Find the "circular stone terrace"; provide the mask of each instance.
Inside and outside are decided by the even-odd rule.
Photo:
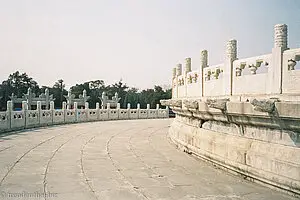
[[[92,200],[119,199],[123,200],[146,199],[183,199],[224,200],[232,199],[236,200],[261,199],[293,199],[293,197],[284,194],[245,180],[240,177],[232,175],[177,149],[169,140],[167,134],[171,119],[154,120],[109,121],[55,126],[9,133],[0,137],[0,199],[33,199]]]

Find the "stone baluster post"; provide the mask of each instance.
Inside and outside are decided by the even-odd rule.
[[[25,122],[24,125],[25,123],[25,127],[26,129],[27,121],[27,114],[28,106],[27,101],[22,101],[22,113],[24,117]]]
[[[156,104],[156,116],[158,119],[159,115],[160,104]]]
[[[27,93],[27,97],[28,109],[31,110],[32,108],[32,95],[33,97],[31,88],[28,88]]]
[[[49,109],[50,99],[49,90],[47,87],[45,90],[45,109],[48,110]]]
[[[11,101],[7,101],[7,108],[6,112],[7,116],[7,128],[10,130],[12,127],[12,121],[13,115],[12,117],[13,106],[13,102]]]
[[[62,104],[62,109],[65,110],[66,110],[67,104],[68,103],[64,102]]]
[[[67,103],[65,102],[62,103],[62,108],[64,119],[64,124],[66,121],[66,113]]]
[[[187,73],[192,71],[191,66],[191,58],[186,58],[185,61],[185,71],[186,75]]]
[[[127,103],[127,112],[128,116],[127,114],[129,120],[130,117],[130,113],[131,105],[130,103]]]
[[[50,108],[52,121],[52,125],[54,122],[54,111],[55,113],[54,101],[50,101]]]
[[[233,39],[232,39],[228,41],[226,45],[226,60],[228,60],[233,61],[237,59],[237,40]]]
[[[97,120],[101,119],[100,118],[100,114],[99,116],[100,112],[100,105],[98,101],[96,104],[96,108]]]
[[[176,74],[175,83],[176,87],[175,85],[176,89],[175,87],[176,91],[175,94],[175,98],[178,98],[179,96],[178,87],[181,86],[181,80],[177,79],[179,78],[177,77],[182,75],[182,63],[181,65],[180,63],[176,65]]]
[[[199,82],[201,85],[201,96],[204,96],[204,91],[205,79],[204,68],[208,67],[208,51],[206,50],[202,50],[200,54],[200,62],[199,79],[200,79]]]
[[[73,90],[69,89],[67,97],[67,109],[71,109],[72,99],[72,91]]]
[[[42,116],[41,111],[42,113],[42,106],[41,101],[37,101],[37,110],[38,114],[39,124],[41,124],[41,120]]]
[[[283,58],[283,52],[288,49],[288,40],[287,36],[288,34],[287,25],[285,24],[278,24],[274,26],[274,47],[272,50],[272,56],[271,63],[272,63],[270,67],[268,67],[268,76],[267,93],[270,94],[281,94],[282,92],[282,82],[283,74],[286,69],[283,70],[283,64],[282,66]]]
[[[54,101],[50,101],[50,110],[55,110],[54,105]]]
[[[138,117],[137,117],[139,120],[140,116],[140,103],[137,104],[137,109]]]
[[[177,84],[176,68],[175,66],[172,70],[172,83],[171,81],[172,87],[172,98],[177,98],[177,89],[178,85]]]
[[[27,111],[28,110],[28,106],[27,101],[22,101],[22,111]]]
[[[111,115],[110,110],[110,103],[107,103],[106,106],[107,111],[108,115],[108,121],[110,118],[110,113]],[[118,106],[118,105],[117,104],[117,106]]]
[[[177,64],[176,69],[176,75],[178,76],[182,75],[182,64],[178,63],[180,64]]]
[[[90,119],[89,114],[89,102],[85,102],[85,111],[86,117],[86,121],[89,121],[89,117]]]
[[[225,95],[232,95],[232,85],[233,77],[235,74],[235,72],[233,72],[233,63],[236,59],[237,61],[237,41],[234,39],[232,39],[228,41],[226,45],[226,52],[225,63],[223,71],[223,83],[225,91],[224,90]]]
[[[79,116],[78,111],[78,103],[76,102],[74,102],[73,107],[74,112],[75,122],[78,122],[79,120],[78,114]]]
[[[87,109],[88,111],[89,107],[89,102],[85,102],[85,109]]]
[[[192,71],[191,66],[191,58],[185,58],[185,62],[184,77],[184,94],[183,94],[186,98],[187,94],[187,86],[188,78],[187,74]]]
[[[166,116],[164,117],[169,118],[169,107],[167,105],[165,111],[166,109]]]
[[[288,49],[288,32],[287,25],[285,24],[278,24],[274,26],[274,48],[278,48],[276,47],[282,48],[283,51],[287,49]]]
[[[173,79],[176,78],[176,68],[175,66],[172,70],[172,77]]]
[[[121,110],[119,109],[121,109],[120,104],[121,103],[117,103],[117,108],[118,120],[120,115]]]
[[[151,104],[147,104],[147,108],[146,106],[147,110],[147,118],[149,118],[150,114],[150,108],[151,110],[150,105]]]

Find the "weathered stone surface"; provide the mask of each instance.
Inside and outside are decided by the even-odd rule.
[[[262,100],[252,99],[250,103],[254,106],[254,110],[258,111],[263,112],[271,113],[274,112],[275,106],[275,101],[273,100]]]
[[[196,100],[184,100],[183,103],[186,108],[191,109],[198,109],[198,101]]]
[[[182,100],[180,100],[172,99],[170,105],[172,106],[181,108],[182,106]]]
[[[218,199],[251,200],[255,199],[266,200],[290,200],[294,198],[250,182],[241,178],[230,175],[212,165],[197,159],[177,150],[173,144],[169,142],[166,136],[170,120],[133,120],[129,121],[113,121],[66,125],[21,132],[1,137],[0,156],[0,199],[6,200],[15,199],[28,199],[26,198],[14,198],[6,196],[10,193],[32,193],[45,191],[53,196],[49,199],[67,200],[71,199],[75,200],[106,199],[116,200],[153,199]],[[239,155],[231,154],[232,157],[243,158],[243,154]],[[216,137],[221,144],[224,137]],[[207,134],[207,139],[212,134]],[[194,129],[185,130],[189,132]]]
[[[209,65],[207,50],[201,51],[200,58],[200,70],[195,71],[179,76],[172,80],[172,101],[183,99],[183,107],[171,107],[176,114],[176,119],[170,128],[170,136],[177,145],[183,148],[186,152],[193,153],[218,165],[271,185],[300,195],[300,160],[299,156],[300,146],[300,108],[300,70],[296,67],[300,59],[300,49],[289,49],[287,38],[287,25],[279,24],[274,26],[274,47],[269,54],[261,55],[248,58],[238,59],[237,40],[231,40],[227,42],[224,62],[216,65]],[[192,83],[192,77],[194,73],[199,73],[198,82]],[[196,106],[193,99],[201,99]]]
[[[226,110],[226,103],[230,100],[226,98],[227,99],[207,99],[207,101],[206,101],[209,107],[218,109],[224,111]]]
[[[275,142],[283,139],[287,139],[288,135],[284,135],[280,136],[280,131],[273,134],[279,138],[272,138],[272,141],[269,141],[271,137],[266,135],[265,139],[259,134],[263,134],[263,130],[257,130],[260,128],[247,126],[242,129],[245,135],[242,135],[238,127],[231,124],[225,124],[221,122],[212,121],[204,122],[201,127],[195,126],[192,119],[191,120],[183,119],[188,117],[180,116],[180,118],[176,117],[169,131],[170,136],[175,143],[185,151],[195,154],[201,158],[207,159],[221,167],[236,173],[240,173],[250,180],[260,181],[280,188],[287,192],[291,192],[300,196],[300,148],[298,148],[299,143],[292,134],[290,137],[292,141],[286,146]],[[189,125],[189,120],[193,123]]]
[[[171,104],[171,100],[160,100],[161,105],[164,106],[170,106]]]

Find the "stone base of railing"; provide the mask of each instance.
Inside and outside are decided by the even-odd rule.
[[[234,124],[215,121],[205,121],[191,116],[183,115],[177,113],[175,118],[169,130],[169,137],[178,147],[189,154],[193,154],[218,166],[233,173],[241,175],[245,179],[265,184],[276,189],[279,189],[295,196],[300,197],[300,150],[298,140],[292,140],[288,138],[287,132],[283,133],[278,130],[272,129],[265,127],[257,127],[249,125],[245,125],[242,130]]]

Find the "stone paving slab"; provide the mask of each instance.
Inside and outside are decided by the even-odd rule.
[[[192,199],[211,200],[245,200],[264,199],[269,200],[296,199],[290,196],[242,179],[218,169],[207,163],[180,151],[167,139],[167,131],[172,119],[162,119],[160,120],[144,120],[114,121],[74,124],[22,131],[0,137],[0,200],[30,199],[93,200],[115,200],[154,199],[177,199],[188,200]],[[49,195],[44,197],[43,193]]]

